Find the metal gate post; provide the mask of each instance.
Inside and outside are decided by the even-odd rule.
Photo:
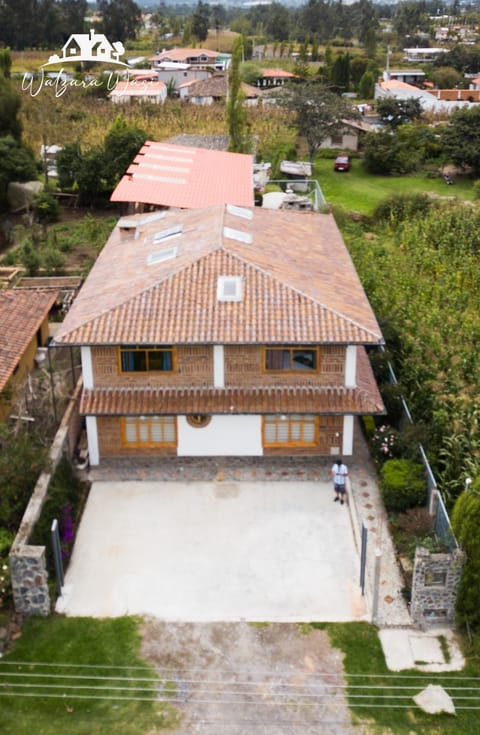
[[[51,533],[53,552],[54,561],[56,574],[57,590],[58,595],[61,596],[64,583],[64,575],[62,559],[58,523],[57,519],[54,519],[51,528]]]
[[[368,524],[364,521],[362,522],[361,537],[361,544],[360,567],[360,584],[362,595],[362,597],[365,593],[365,579],[366,561],[367,549],[368,529]]]

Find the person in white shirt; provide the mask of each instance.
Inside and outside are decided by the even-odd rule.
[[[348,475],[348,468],[339,457],[334,463],[331,469],[331,475],[333,480],[335,496],[334,502],[340,501],[343,506],[346,496],[346,479]]]

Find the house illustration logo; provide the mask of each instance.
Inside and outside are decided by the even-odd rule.
[[[62,48],[62,55],[55,54],[51,55],[46,63],[41,66],[46,67],[56,64],[70,62],[100,62],[124,66],[128,65],[121,61],[120,62],[119,57],[124,54],[125,50],[122,42],[118,41],[111,44],[104,34],[98,34],[91,28],[89,34],[72,34],[68,39]]]

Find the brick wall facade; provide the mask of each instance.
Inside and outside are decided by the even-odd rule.
[[[263,350],[261,346],[239,345],[241,346],[226,346],[224,351],[225,369],[225,385],[238,385],[259,386],[279,384],[286,385],[312,384],[321,385],[343,384],[345,367],[345,347],[325,346],[320,349],[320,368],[318,372],[311,371],[281,372],[264,372],[263,367]]]
[[[97,422],[99,446],[100,457],[119,456],[130,456],[134,457],[143,456],[176,456],[176,449],[173,447],[138,447],[139,446],[127,447],[122,445],[121,434],[121,421],[119,417],[98,417]]]
[[[175,348],[176,356],[176,371],[157,373],[120,373],[119,355],[117,347],[92,347],[92,358],[95,387],[108,387],[155,385],[176,386],[213,385],[213,346],[204,346],[179,346]],[[332,385],[344,383],[345,359],[345,347],[325,346],[320,349],[320,369],[317,373],[313,371],[279,372],[263,372],[263,348],[253,345],[229,346],[224,347],[225,384],[251,386],[301,384]]]
[[[325,416],[319,415],[319,421],[318,442],[315,447],[270,447],[264,448],[264,456],[329,456],[333,454],[341,454],[343,442],[343,416]]]
[[[108,386],[113,387],[150,385],[181,386],[213,384],[213,348],[209,346],[179,346],[175,348],[176,371],[156,373],[138,373],[132,372],[120,373],[119,352],[116,347],[92,347],[92,356],[94,383],[96,387]]]

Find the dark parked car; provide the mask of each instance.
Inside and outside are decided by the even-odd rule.
[[[349,171],[351,166],[350,157],[346,155],[342,155],[337,157],[334,164],[334,170],[340,172],[345,172]]]

